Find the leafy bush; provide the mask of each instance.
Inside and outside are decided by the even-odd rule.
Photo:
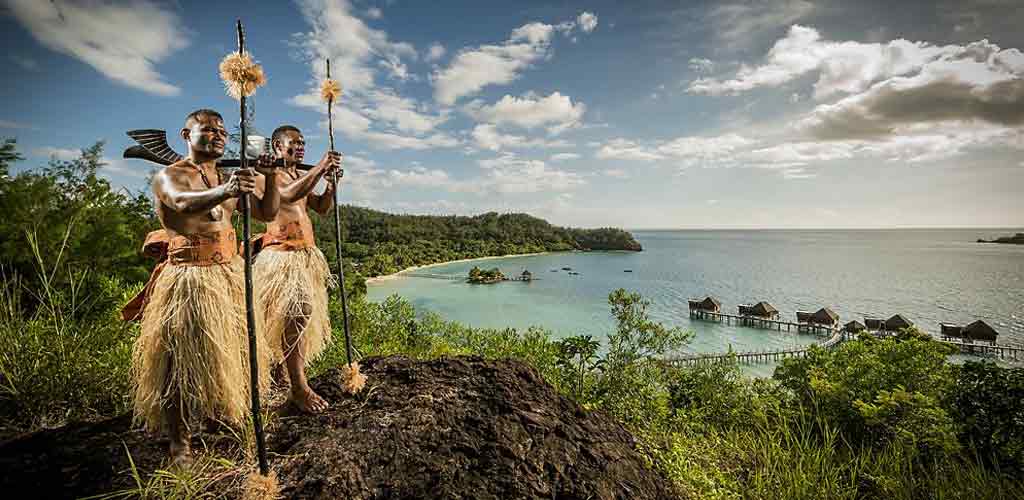
[[[984,460],[993,460],[1006,470],[1024,470],[1024,368],[1001,368],[990,362],[968,362],[961,367],[952,392],[951,402],[953,418],[960,424],[960,439],[974,448]]]

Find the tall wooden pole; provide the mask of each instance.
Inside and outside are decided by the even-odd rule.
[[[337,267],[339,278],[340,299],[343,311],[343,326],[345,338],[347,362],[350,366],[353,361],[352,347],[346,297],[342,255],[342,239],[339,200],[339,177],[338,172],[336,168],[333,173],[334,179],[334,192],[333,190],[336,254]],[[333,99],[328,99],[329,147],[331,151],[335,150],[333,131]],[[330,60],[326,59],[326,76],[330,80]]]
[[[256,441],[260,475],[266,476],[269,472],[266,454],[266,448],[260,411],[259,374],[252,276],[251,212],[250,204],[251,200],[250,194],[243,194],[240,200],[243,216],[244,268],[244,277],[246,316],[249,350],[250,379],[251,391],[251,408]],[[240,94],[240,129],[241,133],[240,148],[240,168],[244,169],[248,168],[247,149],[246,102],[245,92]],[[237,22],[238,48],[239,55],[244,54],[244,32],[240,18]]]

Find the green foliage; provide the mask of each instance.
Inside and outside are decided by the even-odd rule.
[[[506,279],[505,275],[497,268],[493,268],[488,270],[481,270],[479,267],[475,266],[468,272],[468,282],[473,283],[495,283]]]
[[[74,269],[60,261],[67,249],[61,246],[53,263],[45,259],[35,237],[30,236],[29,240],[38,266],[31,288],[16,275],[3,271],[0,289],[0,419],[14,431],[59,425],[67,421],[117,414],[129,408],[129,373],[132,342],[136,334],[134,326],[120,321],[119,307],[141,287],[127,286],[118,279],[95,275],[84,269]],[[25,292],[31,294],[37,307],[27,314],[19,301]]]
[[[1001,368],[990,362],[966,362],[960,370],[953,389],[952,402],[952,415],[961,426],[960,435],[962,440],[975,448],[983,459],[994,461],[1006,470],[1024,470],[1024,368]]]
[[[804,407],[811,408],[841,430],[843,434],[867,444],[883,445],[882,436],[874,432],[859,405],[873,405],[885,391],[899,390],[926,398],[912,400],[933,408],[948,396],[954,379],[954,368],[945,359],[952,352],[950,347],[910,329],[895,337],[882,340],[865,335],[859,341],[842,343],[838,348],[828,350],[812,347],[804,358],[788,358],[776,370],[774,377],[784,387],[791,390]],[[921,416],[911,412],[906,415],[909,420]]]
[[[905,447],[922,451],[926,457],[953,454],[960,449],[953,420],[934,398],[917,392],[909,392],[898,386],[893,391],[880,390],[872,402],[854,401],[854,407],[864,420],[865,427],[874,442],[885,444],[896,443]]]
[[[25,171],[14,176],[0,175],[0,214],[0,233],[6,236],[0,240],[0,263],[27,281],[25,285],[34,290],[41,284],[35,280],[35,259],[27,250],[29,234],[35,236],[41,255],[52,256],[63,250],[62,263],[76,269],[89,269],[97,276],[116,276],[130,282],[143,281],[147,276],[151,264],[138,252],[145,234],[158,226],[149,199],[142,194],[131,194],[113,191],[108,181],[97,175],[103,164],[103,143],[99,142],[87,149],[83,149],[80,157],[72,160],[51,159],[47,166],[39,170]],[[10,158],[13,146],[5,154],[3,164]],[[74,224],[74,231],[67,231]]]

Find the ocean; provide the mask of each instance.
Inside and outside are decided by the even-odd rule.
[[[938,333],[940,322],[963,324],[982,318],[999,332],[999,343],[1024,344],[1024,246],[976,243],[977,239],[1024,232],[1020,229],[891,229],[883,230],[700,230],[632,231],[645,250],[641,252],[567,252],[440,265],[369,285],[368,298],[377,301],[396,293],[422,309],[434,311],[449,319],[480,327],[546,327],[558,337],[587,333],[601,339],[614,328],[606,298],[617,287],[638,292],[651,303],[649,310],[652,319],[696,333],[686,351],[699,353],[769,349],[806,345],[821,340],[813,335],[736,326],[689,319],[687,299],[710,295],[722,301],[723,312],[736,313],[736,305],[766,301],[778,308],[782,320],[795,321],[796,310],[814,311],[826,305],[839,314],[841,322],[902,314],[928,333]],[[484,268],[498,267],[507,275],[517,275],[527,268],[537,279],[531,282],[507,282],[491,285],[470,285],[459,279],[440,279],[423,275],[463,278],[474,264]],[[561,268],[570,267],[578,275],[571,275]]]

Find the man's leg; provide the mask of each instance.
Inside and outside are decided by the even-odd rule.
[[[297,343],[305,341],[301,334],[307,324],[304,317],[289,320],[284,330],[285,342],[285,363],[291,383],[291,401],[302,411],[311,413],[320,412],[327,408],[328,404],[323,398],[318,395],[309,387],[305,372],[305,360],[302,355],[302,350]]]
[[[172,462],[172,465],[186,467],[190,465],[192,461],[192,455],[190,445],[190,437],[186,420],[187,416],[185,415],[176,398],[174,402],[167,405],[164,410],[164,419],[168,426],[169,438],[169,449]]]

